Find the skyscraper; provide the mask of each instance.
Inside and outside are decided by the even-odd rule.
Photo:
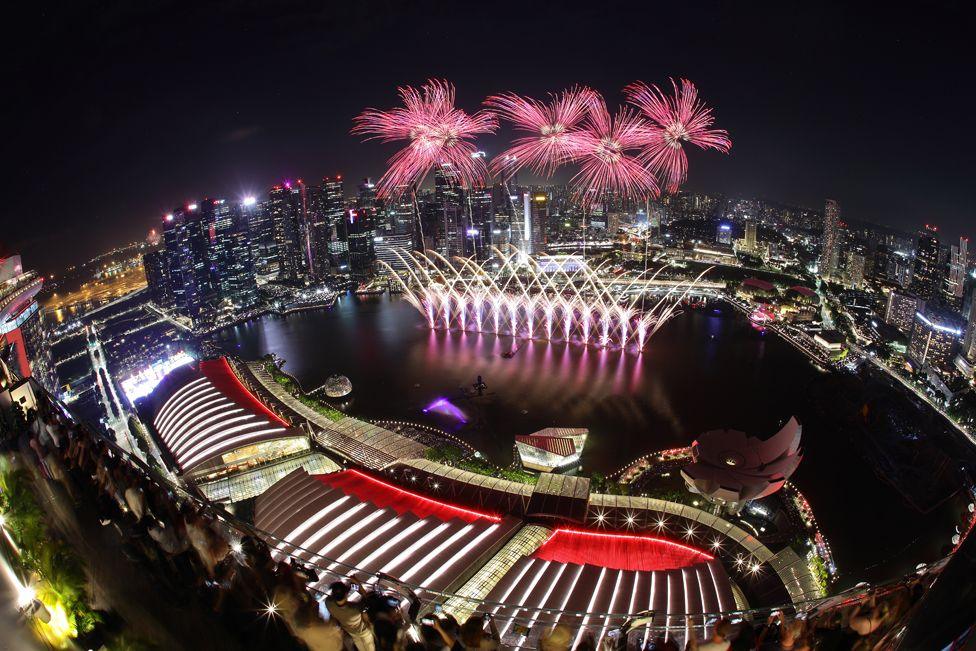
[[[943,290],[943,299],[945,303],[957,311],[961,311],[963,303],[968,263],[968,238],[961,237],[958,245],[951,245],[948,267]]]
[[[375,258],[374,240],[376,236],[375,223],[375,210],[368,208],[357,208],[348,210],[346,221],[346,226],[348,237],[349,272],[352,277],[358,280],[364,280],[373,275]]]
[[[318,188],[309,188],[309,235],[311,255],[311,275],[319,280],[331,273],[333,266],[338,266],[332,258],[331,247],[332,243],[337,237],[337,232],[345,233],[343,221],[344,204],[342,175],[331,177],[324,177]]]
[[[943,281],[943,266],[941,262],[941,249],[937,234],[937,228],[927,224],[924,230],[919,231],[916,242],[915,258],[910,289],[928,302],[939,297],[941,293]]]
[[[213,319],[217,303],[218,289],[212,255],[209,219],[198,203],[191,203],[164,216],[163,239],[165,250],[168,288],[172,306],[176,311],[192,320],[195,325],[207,323]]]
[[[821,255],[819,265],[819,272],[822,277],[828,277],[832,272],[837,259],[839,231],[840,207],[838,203],[830,198],[825,201],[824,218],[824,224],[821,247]]]
[[[253,200],[247,199],[240,203],[219,199],[212,202],[212,224],[210,228],[211,239],[212,263],[218,288],[218,297],[224,307],[229,307],[235,311],[249,308],[256,304],[258,299],[254,268],[251,257],[250,243],[248,229],[248,209]]]
[[[967,315],[968,322],[962,346],[962,354],[970,364],[976,364],[976,295],[976,285],[973,285],[970,290],[970,298]]]
[[[924,300],[909,294],[892,291],[888,296],[885,318],[885,322],[907,335],[911,334],[916,312],[924,312],[925,306]]]
[[[952,368],[952,361],[960,343],[960,338],[963,334],[961,318],[949,311],[929,306],[923,311],[916,312],[908,350],[908,358],[919,367],[929,366],[941,370],[948,370]]]
[[[437,250],[447,257],[465,256],[464,246],[467,235],[464,220],[463,207],[463,193],[455,171],[447,165],[440,165],[435,172],[434,209],[437,227],[437,233],[435,238]]]
[[[308,202],[307,189],[302,180],[294,182],[288,181],[273,187],[268,194],[267,210],[273,241],[277,249],[279,264],[276,280],[297,282],[304,281],[308,276],[310,246],[308,242]]]

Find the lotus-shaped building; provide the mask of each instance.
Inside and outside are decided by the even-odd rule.
[[[781,488],[796,469],[801,461],[800,444],[802,428],[796,417],[792,417],[779,432],[765,440],[734,430],[714,430],[704,433],[691,445],[694,462],[680,471],[690,491],[697,493],[733,513],[738,513],[746,502],[770,495]]]

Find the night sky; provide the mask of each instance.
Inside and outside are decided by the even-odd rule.
[[[730,156],[692,153],[688,189],[763,198],[819,208],[827,196],[840,200],[845,215],[909,229],[934,221],[948,238],[976,230],[972,34],[963,3],[922,3],[903,13],[896,4],[869,3],[877,9],[779,2],[670,3],[652,2],[430,2],[138,2],[63,3],[62,8],[4,7],[2,116],[5,169],[0,209],[2,250],[22,252],[26,265],[47,273],[121,243],[143,237],[167,208],[204,195],[233,197],[261,191],[279,179],[341,173],[349,179],[380,174],[391,148],[349,137],[351,118],[365,106],[389,107],[396,102],[395,87],[439,75],[457,83],[459,105],[473,111],[487,94],[508,90],[537,95],[576,83],[590,84],[616,103],[622,87],[635,79],[662,84],[671,75],[693,79],[735,142]],[[499,151],[504,137],[483,141],[488,154]]]

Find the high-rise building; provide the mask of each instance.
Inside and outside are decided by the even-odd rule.
[[[821,253],[819,265],[819,272],[822,277],[829,277],[833,271],[839,244],[840,205],[836,201],[829,199],[825,201],[824,218],[824,223],[821,246]]]
[[[943,299],[946,304],[958,311],[962,309],[967,275],[968,259],[968,238],[961,237],[958,245],[951,245],[948,267],[943,290]]]
[[[916,313],[924,312],[925,306],[925,301],[913,295],[901,292],[891,291],[888,296],[885,318],[886,323],[896,328],[905,335],[911,335]]]
[[[527,252],[536,256],[546,253],[546,249],[548,238],[547,230],[549,217],[549,198],[547,193],[537,191],[532,193],[526,193],[525,196],[528,200],[525,206],[528,211],[528,218],[526,222],[528,229],[527,233],[529,246]]]
[[[492,237],[492,233],[495,224],[494,213],[493,194],[491,188],[479,187],[473,189],[469,192],[470,224],[467,234],[472,251],[470,252],[479,260],[485,260],[491,256],[491,247],[495,245]]]
[[[963,325],[960,317],[947,310],[927,306],[925,310],[916,312],[908,348],[908,357],[918,368],[929,366],[943,371],[951,369],[953,360],[963,334]]]
[[[976,364],[976,285],[972,285],[970,293],[970,299],[967,314],[967,325],[962,347],[962,354],[970,364]]]
[[[407,268],[406,260],[413,247],[413,238],[412,233],[401,233],[390,232],[374,236],[374,245],[376,259],[386,264],[396,272],[404,272]],[[386,275],[390,272],[384,265],[378,265],[377,274]]]
[[[940,243],[937,234],[937,227],[926,225],[924,230],[920,231],[917,236],[912,279],[910,287],[913,292],[927,301],[932,301],[940,296],[943,282],[943,269]]]
[[[332,257],[331,245],[339,232],[345,234],[343,214],[344,210],[343,183],[341,174],[334,177],[325,177],[317,188],[309,188],[309,214],[308,219],[309,245],[311,253],[311,275],[317,279],[322,279],[332,272],[333,267],[338,265]]]
[[[273,187],[269,192],[266,206],[273,241],[276,248],[279,264],[276,280],[296,282],[304,281],[308,275],[310,252],[310,246],[308,238],[308,195],[306,185],[299,179],[295,182],[288,181]]]
[[[248,198],[249,204],[244,207],[247,218],[250,243],[251,256],[255,271],[256,280],[261,284],[277,278],[280,271],[280,258],[278,246],[275,240],[272,224],[268,210],[267,202],[259,202],[255,199]]]
[[[204,324],[212,320],[215,314],[219,289],[212,254],[210,230],[209,210],[202,210],[198,203],[191,203],[165,216],[163,224],[163,237],[168,275],[167,279],[172,308],[197,324]]]
[[[216,279],[219,299],[224,307],[228,307],[236,311],[249,308],[255,305],[258,299],[254,268],[252,261],[248,228],[248,211],[254,199],[246,199],[241,203],[233,203],[220,199],[212,202],[210,212],[212,219],[210,230],[212,263]]]
[[[859,289],[863,286],[864,282],[866,263],[866,254],[862,245],[854,244],[846,253],[845,276],[848,283],[853,289]]]
[[[154,249],[143,254],[143,266],[150,300],[158,306],[166,308],[172,307],[172,296],[170,292],[168,263],[165,249]]]
[[[346,221],[349,265],[349,272],[352,277],[358,280],[365,280],[373,275],[375,258],[374,240],[376,236],[375,223],[375,210],[366,208],[357,208],[348,210]]]
[[[435,172],[434,210],[437,227],[435,239],[437,250],[447,257],[465,256],[465,243],[468,236],[464,218],[463,203],[463,193],[457,175],[453,169],[446,165],[440,165]]]
[[[377,192],[375,184],[371,178],[368,177],[363,179],[358,188],[357,208],[364,209],[374,209],[378,208]]]

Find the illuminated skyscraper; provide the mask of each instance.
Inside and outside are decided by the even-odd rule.
[[[963,325],[960,317],[946,310],[928,307],[923,311],[916,312],[908,350],[908,358],[919,367],[929,366],[941,370],[951,370],[953,358],[960,344],[960,340],[963,334]]]
[[[943,288],[943,298],[946,304],[958,311],[962,309],[964,296],[968,263],[968,238],[961,237],[958,245],[951,246],[946,278]]]
[[[210,229],[212,257],[212,263],[218,288],[218,297],[224,307],[229,307],[236,311],[252,307],[258,300],[254,269],[252,262],[248,229],[248,211],[254,199],[246,199],[242,202],[229,202],[222,199],[213,201],[209,210],[212,217]]]
[[[313,278],[322,279],[332,271],[333,261],[330,251],[331,244],[337,237],[338,232],[345,234],[343,220],[344,204],[342,175],[331,177],[325,177],[317,188],[310,188],[309,209],[309,234],[312,266],[311,270]]]
[[[435,172],[434,208],[437,227],[437,233],[435,239],[438,251],[447,257],[464,256],[464,246],[467,235],[463,209],[463,193],[454,171],[448,166],[441,165]]]
[[[927,301],[931,301],[940,296],[943,282],[943,268],[941,254],[941,249],[937,234],[937,228],[927,224],[924,230],[920,231],[917,238],[911,286],[912,291]]]
[[[58,381],[55,367],[51,358],[50,347],[44,322],[44,317],[36,298],[42,287],[44,280],[33,271],[24,271],[20,255],[0,256],[0,353],[4,353],[4,362],[22,377],[32,376],[48,390],[54,392],[58,390]]]
[[[307,189],[303,181],[299,180],[293,183],[288,180],[281,185],[274,186],[269,192],[266,208],[270,225],[273,241],[277,249],[279,266],[276,280],[293,281],[304,281],[308,275],[310,252],[310,245],[308,241],[308,200]]]
[[[907,335],[911,335],[916,312],[924,312],[925,306],[925,301],[915,296],[905,293],[892,291],[889,295],[885,315],[885,322]]]
[[[205,325],[215,317],[219,289],[213,255],[211,236],[211,204],[209,200],[204,200],[208,207],[204,210],[195,202],[175,210],[164,217],[163,228],[168,285],[173,309],[192,320],[195,325]]]
[[[824,217],[824,224],[821,247],[821,255],[819,265],[819,272],[822,277],[827,277],[833,272],[837,257],[839,238],[840,206],[836,201],[829,199],[825,202]]]

